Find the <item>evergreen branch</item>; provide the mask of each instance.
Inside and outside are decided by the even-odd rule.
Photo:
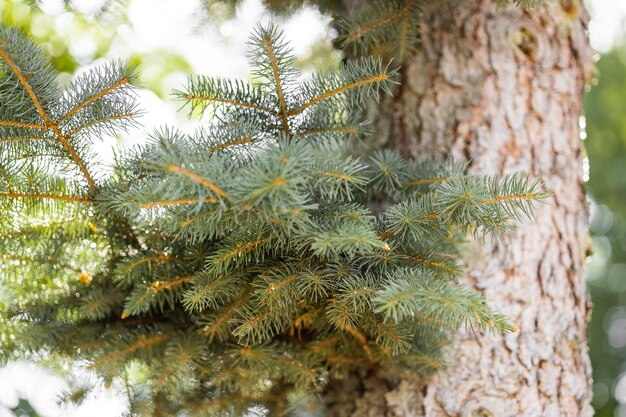
[[[531,202],[546,198],[549,194],[540,190],[540,180],[531,182],[527,177],[513,174],[504,176],[502,182],[498,176],[490,177],[453,177],[442,183],[434,193],[423,196],[415,200],[401,203],[392,207],[387,214],[387,230],[379,235],[383,239],[399,233],[412,235],[415,240],[427,233],[439,230],[443,232],[443,223],[448,222],[459,226],[464,232],[473,229],[475,233],[496,232],[506,227],[506,220],[517,217],[515,210],[519,209],[530,216]]]
[[[458,163],[451,159],[444,159],[436,157],[437,158],[421,159],[416,161],[408,165],[409,172],[406,179],[401,184],[404,189],[413,188],[417,188],[416,194],[423,194],[429,191],[432,191],[442,183],[448,181],[452,178],[465,175],[467,168],[467,162]]]
[[[70,202],[77,202],[81,203],[92,204],[93,202],[92,200],[86,197],[81,197],[61,195],[40,193],[30,194],[11,192],[0,192],[0,198],[30,199],[47,199],[63,201]]]
[[[365,225],[348,224],[326,231],[322,230],[318,231],[311,244],[311,248],[316,254],[326,256],[333,254],[346,254],[367,253],[377,249],[386,248],[389,246],[380,239],[372,228]]]
[[[323,337],[319,339],[313,340],[307,348],[307,350],[317,355],[322,357],[326,356],[328,352],[333,350],[334,347],[341,344],[340,342],[345,338],[343,331],[342,333],[333,333],[332,335]]]
[[[384,150],[375,152],[370,158],[369,165],[369,175],[371,179],[371,184],[372,192],[389,196],[393,196],[398,189],[402,188],[402,183],[406,180],[408,167],[407,161],[396,151],[386,149]]]
[[[280,111],[278,113],[279,117],[280,117],[284,133],[288,136],[290,135],[290,130],[288,116],[291,114],[287,111],[287,107],[283,90],[282,82],[280,76],[280,72],[277,59],[274,50],[274,44],[268,33],[262,36],[262,44],[269,58],[269,64],[271,68],[274,81],[274,84],[279,102],[279,107]]]
[[[131,271],[141,265],[155,260],[162,261],[169,261],[173,259],[173,257],[162,253],[158,253],[158,254],[151,256],[141,258],[135,261],[130,264],[125,266],[125,271]]]
[[[0,120],[0,126],[17,127],[22,128],[26,128],[40,130],[47,130],[48,128],[46,125],[42,124],[31,123],[27,123],[16,121],[4,120]]]
[[[498,203],[511,202],[517,200],[526,200],[530,201],[532,200],[536,200],[544,195],[545,193],[540,194],[538,193],[524,193],[518,194],[505,195],[479,201],[473,204],[477,205],[481,205]]]
[[[216,198],[206,198],[202,199],[194,198],[183,198],[181,199],[171,200],[153,201],[140,204],[138,207],[144,209],[149,208],[166,206],[175,205],[180,205],[198,203],[210,203],[215,204],[220,202],[220,200]]]
[[[255,308],[249,305],[245,305],[237,311],[238,315],[232,334],[239,339],[240,343],[246,345],[257,345],[267,342],[274,336],[281,333],[288,328],[291,320],[291,314],[283,314],[283,311]],[[292,314],[293,309],[288,310]]]
[[[284,186],[288,181],[283,177],[278,177],[258,190],[251,194],[250,199],[254,200],[261,196],[261,195],[266,194],[271,191],[277,188]]]
[[[280,270],[275,273],[269,272],[265,274],[253,283],[255,290],[253,295],[260,305],[266,306],[270,308],[288,308],[292,306],[296,288],[295,284],[297,279],[300,278],[299,271],[287,270]]]
[[[93,192],[97,191],[97,187],[83,160],[79,157],[74,148],[63,134],[58,124],[51,119],[42,105],[39,99],[35,94],[27,79],[3,47],[5,41],[0,41],[0,57],[6,62],[18,79],[23,88],[25,89],[48,129],[49,127],[55,134],[59,141],[69,153],[83,174]]]
[[[257,253],[272,240],[270,237],[264,237],[242,243],[238,243],[234,246],[226,246],[219,250],[209,258],[208,263],[217,271],[225,271],[234,260],[238,260],[244,262],[248,259],[247,255],[251,253]]]
[[[373,31],[389,24],[400,18],[405,20],[411,7],[416,0],[409,0],[405,2],[405,6],[401,9],[396,11],[392,9],[392,12],[375,20],[369,22],[363,26],[358,26],[345,36],[346,42],[354,42]]]
[[[414,319],[416,315],[422,315],[442,322],[453,329],[458,329],[463,322],[467,321],[480,326],[487,330],[495,332],[508,332],[513,330],[514,328],[505,317],[490,310],[482,296],[474,292],[459,287],[444,281],[436,280],[432,274],[426,271],[412,270],[398,270],[388,280],[384,288],[375,299],[377,306],[374,312],[384,314],[385,320],[392,320],[397,323],[407,320]]]
[[[67,120],[86,107],[100,99],[104,97],[113,91],[129,83],[130,81],[129,77],[124,76],[112,85],[98,92],[77,105],[69,111],[63,116],[57,120],[56,124],[60,124]]]
[[[240,294],[241,286],[244,282],[243,277],[237,273],[214,276],[212,275],[200,275],[193,279],[191,288],[187,290],[183,293],[182,302],[183,306],[189,311],[202,311],[208,308],[215,309],[228,302]]]
[[[160,292],[168,289],[182,284],[190,281],[199,276],[195,273],[194,275],[190,275],[168,281],[155,281],[150,285],[150,290],[154,292]]]
[[[381,27],[392,22],[397,19],[403,17],[408,9],[406,8],[402,10],[391,14],[375,21],[371,22],[367,25],[359,28],[351,33],[346,35],[346,40],[354,42],[355,41],[371,31]],[[413,1],[409,1],[406,3],[413,3]]]
[[[137,315],[142,313],[146,313],[150,310],[152,302],[155,298],[156,291],[152,291],[151,287],[141,286],[137,286],[125,300],[123,311],[121,315],[121,319],[124,320],[133,315]]]
[[[294,116],[300,113],[309,107],[321,102],[322,101],[340,94],[348,92],[352,90],[375,84],[383,83],[389,80],[390,76],[386,71],[355,82],[333,89],[315,97],[300,105],[296,108],[288,111],[286,115]]]
[[[0,174],[7,185],[8,191],[9,192],[13,192],[13,188],[14,186],[12,183],[13,178],[12,177],[12,173],[10,173],[8,167],[2,166],[0,164]]]
[[[446,262],[442,260],[433,260],[426,257],[414,254],[403,254],[407,259],[429,267],[433,267],[444,271],[454,276],[458,275],[461,271],[457,265],[452,262]]]
[[[94,364],[97,367],[99,363],[113,363],[118,358],[122,358],[136,351],[150,346],[159,344],[172,338],[175,334],[175,332],[168,332],[166,333],[158,334],[147,338],[145,335],[141,335],[138,341],[123,349],[111,352],[99,358],[97,358]]]
[[[410,343],[411,336],[410,332],[406,329],[390,322],[386,323],[379,321],[375,316],[371,315],[367,317],[366,323],[371,327],[371,333],[375,338],[375,342],[384,348],[390,350],[392,355],[406,354],[411,350],[412,346],[411,341]]]
[[[442,184],[436,191],[437,207],[445,212],[448,219],[459,226],[464,232],[473,229],[474,234],[499,231],[506,227],[507,220],[520,218],[518,211],[522,212],[531,219],[532,202],[546,199],[550,194],[541,190],[541,183],[539,179],[531,181],[527,175],[509,174],[502,178],[498,176],[488,177],[456,177]]]
[[[342,197],[348,199],[352,199],[352,192],[356,190],[362,191],[365,190],[368,184],[368,179],[364,174],[365,166],[357,160],[353,160],[342,153],[337,152],[336,158],[322,157],[314,161],[314,186],[319,189],[320,195],[331,200]],[[357,215],[357,218],[361,219],[361,215]]]
[[[307,268],[300,273],[300,279],[296,282],[298,293],[305,297],[307,301],[316,304],[329,297],[336,288],[336,283],[333,276],[332,276],[323,270],[310,268]],[[299,317],[300,319],[304,319],[308,316],[306,314]],[[316,315],[315,310],[314,310],[308,313]]]
[[[350,44],[368,54],[383,54],[387,57],[394,57],[402,60],[410,51],[414,49],[420,36],[421,13],[423,8],[428,5],[428,1],[404,0],[390,0],[383,2],[376,2],[357,13],[349,20],[344,20],[339,23],[344,32],[340,37],[340,42],[345,46]]]
[[[123,113],[125,114],[112,115],[92,120],[87,123],[76,128],[70,132],[67,136],[67,138],[72,138],[82,131],[99,124],[115,121],[117,120],[132,119],[138,115],[134,113]]]
[[[177,173],[187,177],[191,179],[195,182],[200,184],[210,189],[217,194],[222,197],[227,197],[226,193],[214,184],[208,180],[182,167],[173,164],[169,164],[164,167],[167,171]]]
[[[202,329],[202,334],[211,340],[220,334],[220,329],[230,321],[241,307],[248,301],[248,296],[250,292],[250,287],[245,287],[244,292],[229,305],[217,312],[215,319],[206,324]]]
[[[377,362],[368,343],[368,341],[365,335],[357,329],[353,327],[348,326],[343,329],[347,332],[359,342],[361,347],[366,354],[369,361],[370,367],[371,367]]]
[[[402,220],[402,226],[388,229],[388,230],[379,234],[381,239],[385,239],[390,237],[396,234],[401,231],[405,230],[409,227],[413,228],[413,232],[417,231],[422,226],[427,226],[430,221],[438,219],[451,212],[449,211],[442,211],[438,212],[434,211],[432,213],[415,218],[405,217]],[[421,232],[425,234],[425,231]]]
[[[0,40],[0,56],[6,63],[18,79],[20,83],[27,93],[47,127],[50,127],[52,123],[42,105],[39,99],[35,94],[27,79],[13,60],[4,47],[6,40]]]
[[[407,181],[403,183],[404,188],[405,187],[409,187],[437,183],[446,181],[450,178],[446,177],[434,177],[436,178],[419,179]]]
[[[250,137],[247,137],[235,140],[234,140],[210,147],[209,150],[213,152],[225,149],[231,147],[243,144],[252,143],[254,142],[254,139]]]
[[[45,137],[10,137],[8,138],[0,138],[0,144],[4,143],[7,144],[24,142],[35,141],[45,141],[49,139]]]
[[[239,107],[248,108],[266,113],[270,115],[277,115],[276,112],[266,107],[242,101],[239,101],[225,98],[215,97],[209,97],[197,95],[189,94],[183,94],[182,97],[190,101],[211,102],[219,103],[231,105]]]
[[[436,326],[441,329],[457,330],[456,328],[450,326],[450,324],[441,319],[439,319],[431,315],[426,314],[419,312],[414,312],[413,320],[420,325],[432,325]]]
[[[124,301],[124,294],[115,288],[96,288],[89,292],[86,296],[81,299],[79,310],[81,314],[93,320],[101,320],[108,316],[117,307]],[[81,349],[87,349],[89,346],[81,346]]]
[[[57,137],[57,138],[70,154],[75,163],[76,163],[88,182],[89,186],[93,192],[97,192],[97,187],[95,182],[87,168],[84,162],[79,156],[68,140],[63,134],[58,126],[50,119],[46,115],[46,122],[51,129],[53,130]]]
[[[179,228],[183,229],[188,227],[194,224],[194,222],[197,222],[203,218],[209,218],[216,214],[218,212],[216,211],[208,211],[210,212],[205,212],[200,215],[190,217],[182,221],[178,224]]]
[[[373,276],[364,277],[358,276],[347,276],[339,285],[339,291],[336,291],[332,301],[326,311],[326,315],[330,323],[339,329],[344,330],[348,328],[357,328],[362,319],[364,314],[370,313],[372,309],[371,299],[378,291],[377,285]]]
[[[338,25],[344,30],[339,39],[344,48],[350,44],[367,54],[381,54],[387,57],[393,57],[403,60],[409,52],[415,49],[420,39],[421,18],[423,13],[436,7],[440,2],[424,0],[420,1],[412,0],[385,0],[387,1],[374,2],[362,8],[349,19],[343,19]],[[534,7],[541,0],[493,0],[494,3],[502,5],[507,4],[521,5],[525,7]]]

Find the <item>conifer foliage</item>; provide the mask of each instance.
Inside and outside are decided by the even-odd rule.
[[[402,61],[411,55],[418,46],[421,36],[421,22],[425,14],[444,3],[440,0],[388,0],[386,1],[374,1],[368,2],[367,6],[357,9],[354,16],[339,21],[338,25],[342,32],[339,43],[344,47],[354,52],[378,55],[388,58],[396,58]],[[491,0],[496,4],[503,6],[512,3],[519,6],[533,7],[542,0]]]
[[[377,59],[365,58],[307,79],[294,67],[294,57],[278,28],[260,25],[249,41],[253,82],[194,76],[176,96],[193,112],[210,116],[206,127],[190,135],[170,126],[154,132],[145,145],[119,156],[113,175],[100,177],[89,146],[101,133],[127,127],[137,113],[132,94],[133,72],[116,63],[86,74],[62,92],[55,85],[55,75],[38,48],[13,29],[0,30],[0,194],[0,255],[2,288],[0,349],[5,357],[64,357],[87,362],[107,381],[136,379],[127,385],[133,415],[241,416],[255,407],[277,416],[317,410],[316,392],[330,379],[350,370],[399,365],[429,373],[443,365],[438,353],[447,332],[465,326],[503,333],[514,329],[505,317],[491,310],[479,294],[459,287],[454,280],[460,273],[458,245],[464,235],[499,235],[521,213],[531,214],[533,201],[546,197],[539,184],[520,174],[499,178],[466,175],[463,162],[406,160],[394,151],[380,151],[365,159],[351,155],[350,145],[365,133],[357,111],[367,98],[388,92],[396,73]]]

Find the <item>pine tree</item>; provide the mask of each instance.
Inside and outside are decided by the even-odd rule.
[[[112,64],[78,79],[63,92],[55,84],[55,75],[36,46],[12,29],[2,28],[0,50],[2,61],[0,129],[3,180],[0,196],[6,216],[0,222],[3,299],[2,350],[6,357],[54,357],[87,360],[109,383],[116,379],[126,380],[129,369],[139,366],[146,378],[128,389],[133,413],[140,415],[241,415],[256,405],[278,415],[320,407],[314,395],[331,380],[350,371],[386,366],[410,367],[425,375],[443,366],[439,351],[449,332],[467,326],[500,333],[515,330],[506,318],[486,305],[482,296],[455,283],[462,271],[458,258],[464,235],[499,237],[521,213],[531,214],[532,202],[546,197],[538,182],[525,175],[467,176],[466,164],[439,159],[407,159],[388,149],[361,159],[351,153],[352,145],[367,132],[359,111],[370,97],[389,92],[398,74],[379,59],[363,58],[305,80],[293,65],[294,58],[280,31],[274,26],[258,27],[250,42],[254,82],[194,76],[177,95],[195,113],[211,115],[208,126],[190,135],[169,127],[153,133],[147,144],[119,157],[113,175],[100,175],[89,145],[99,134],[129,127],[138,111],[132,96],[134,73],[120,64]]]

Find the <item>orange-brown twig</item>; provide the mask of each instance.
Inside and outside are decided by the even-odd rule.
[[[354,31],[348,34],[346,38],[351,42],[378,28],[390,23],[399,18],[406,18],[407,15],[410,8],[414,2],[414,0],[409,0],[404,7],[400,10],[396,12],[377,20],[376,20],[365,26],[358,28]]]
[[[71,196],[55,195],[57,194],[40,193],[26,194],[28,193],[5,192],[0,192],[0,198],[4,197],[5,198],[28,199],[48,199],[64,201],[71,202],[78,202],[82,203],[91,204],[92,202],[89,198],[83,197]]]
[[[290,130],[288,120],[288,115],[284,93],[282,89],[278,64],[270,39],[266,38],[263,41],[263,46],[267,53],[270,60],[270,65],[272,69],[276,90],[277,97],[278,95],[280,111],[279,116],[280,116],[284,132],[288,135],[290,135]]]
[[[345,133],[356,134],[360,131],[358,127],[348,126],[350,127],[344,127],[324,128],[305,131],[298,133],[298,136],[302,137],[307,136],[318,134],[335,132],[340,133]]]
[[[405,187],[422,185],[441,182],[447,181],[450,178],[446,177],[434,177],[436,178],[431,178],[415,180],[408,181],[403,184]]]
[[[97,124],[115,120],[128,119],[132,118],[137,115],[133,113],[126,113],[124,114],[111,116],[109,117],[97,119],[83,125],[77,128],[68,134],[67,137],[70,138],[74,136],[83,130],[88,128]]]
[[[371,77],[345,85],[329,91],[314,98],[304,103],[298,107],[289,111],[287,114],[290,116],[296,115],[298,114],[307,108],[328,98],[346,91],[363,86],[377,82],[385,81],[385,80],[389,79],[389,75],[385,73],[381,73]]]
[[[219,203],[219,199],[215,198],[206,198],[201,200],[197,198],[188,198],[184,199],[168,200],[149,202],[139,205],[139,208],[148,208],[164,206],[175,205],[190,204],[197,203],[201,201],[205,203]]]
[[[164,281],[157,281],[153,282],[150,288],[152,292],[158,292],[163,291],[170,288],[187,282],[199,276],[197,275],[191,275],[183,277],[174,280],[168,281],[162,282]]]
[[[85,177],[91,189],[95,192],[97,188],[96,184],[83,161],[78,155],[75,150],[63,134],[58,125],[48,116],[39,99],[34,92],[27,79],[13,60],[0,43],[0,57],[3,58],[9,67],[17,77],[20,83],[26,91],[44,122],[47,128],[49,128],[54,132],[58,139],[68,152]]]
[[[18,121],[0,120],[0,126],[19,127],[23,128],[27,128],[41,130],[46,130],[47,128],[44,124],[26,123],[20,122]]]
[[[210,189],[222,197],[226,197],[226,193],[214,184],[208,180],[198,175],[179,166],[173,164],[169,164],[165,166],[166,171],[175,172],[185,176],[202,185]]]
[[[253,138],[248,137],[240,139],[231,141],[218,145],[209,148],[209,150],[214,152],[215,151],[221,150],[226,148],[243,144],[254,142]]]
[[[208,97],[197,95],[188,94],[184,96],[188,100],[195,100],[200,101],[221,103],[228,104],[241,107],[249,108],[257,110],[276,116],[277,114],[276,112],[268,108],[261,106],[245,102],[219,98],[217,97]]]
[[[524,194],[503,196],[485,200],[480,201],[475,204],[480,205],[510,201],[522,199],[526,199],[530,200],[536,198],[536,194],[526,193]]]
[[[114,90],[130,82],[129,77],[123,77],[115,83],[107,88],[90,97],[73,108],[61,118],[57,120],[57,125],[68,119],[81,110],[94,102],[108,94]]]

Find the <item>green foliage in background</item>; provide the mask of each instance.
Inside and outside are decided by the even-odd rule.
[[[102,175],[90,146],[97,137],[131,126],[137,113],[131,89],[137,75],[115,62],[85,73],[62,91],[54,85],[55,73],[37,47],[8,27],[0,31],[0,167],[0,203],[6,215],[0,221],[0,256],[4,294],[0,346],[5,358],[55,356],[86,360],[109,382],[128,379],[127,369],[139,366],[146,378],[128,389],[132,411],[139,415],[174,415],[183,409],[192,415],[240,416],[252,406],[262,406],[277,415],[302,412],[303,405],[318,406],[315,395],[328,380],[341,373],[384,365],[429,372],[442,366],[439,350],[448,332],[466,325],[495,332],[514,330],[505,317],[490,310],[481,295],[457,286],[459,241],[464,234],[500,236],[521,213],[531,214],[532,202],[546,196],[537,183],[520,174],[499,178],[464,175],[464,165],[445,161],[412,161],[389,149],[362,160],[350,155],[350,140],[365,134],[358,112],[368,98],[388,90],[396,74],[378,59],[365,58],[305,80],[293,64],[295,58],[277,28],[259,27],[249,43],[254,82],[194,76],[176,96],[213,117],[213,122],[190,136],[171,127],[155,132],[145,145],[120,157],[113,176]]]
[[[40,8],[40,2],[33,0],[0,0],[0,16],[3,24],[18,27],[27,32],[50,56],[52,65],[60,74],[60,82],[65,85],[78,67],[109,56],[114,42],[124,30],[130,30],[126,14],[128,2],[124,0],[106,0],[99,9],[90,14],[84,14],[73,8],[71,1],[66,1],[62,17],[49,15]],[[131,66],[137,68],[139,76],[138,82],[164,99],[170,92],[165,86],[167,77],[176,71],[189,72],[191,65],[176,51],[157,49],[141,52],[135,51],[125,58]],[[88,44],[84,50],[75,46]]]
[[[105,21],[100,20],[98,25],[94,25],[92,20],[79,13],[74,13],[68,6],[68,12],[62,26],[57,25],[54,17],[46,14],[31,1],[23,0],[0,0],[0,16],[3,24],[18,27],[28,32],[33,39],[44,48],[50,57],[52,65],[57,71],[69,74],[73,73],[78,67],[77,57],[71,53],[69,46],[77,42],[82,37],[92,39],[95,44],[94,53],[89,57],[90,61],[101,57],[108,49],[115,35],[114,27],[103,31],[106,25]]]
[[[597,204],[591,227],[594,238],[595,261],[589,267],[590,277],[589,286],[594,306],[590,332],[590,352],[593,366],[594,386],[594,406],[598,417],[613,417],[618,404],[614,395],[617,378],[626,371],[626,262],[626,206],[624,196],[626,192],[626,99],[626,46],[621,46],[602,56],[598,63],[599,83],[587,94],[585,106],[588,137],[585,144],[590,162],[590,178],[588,189]]]

